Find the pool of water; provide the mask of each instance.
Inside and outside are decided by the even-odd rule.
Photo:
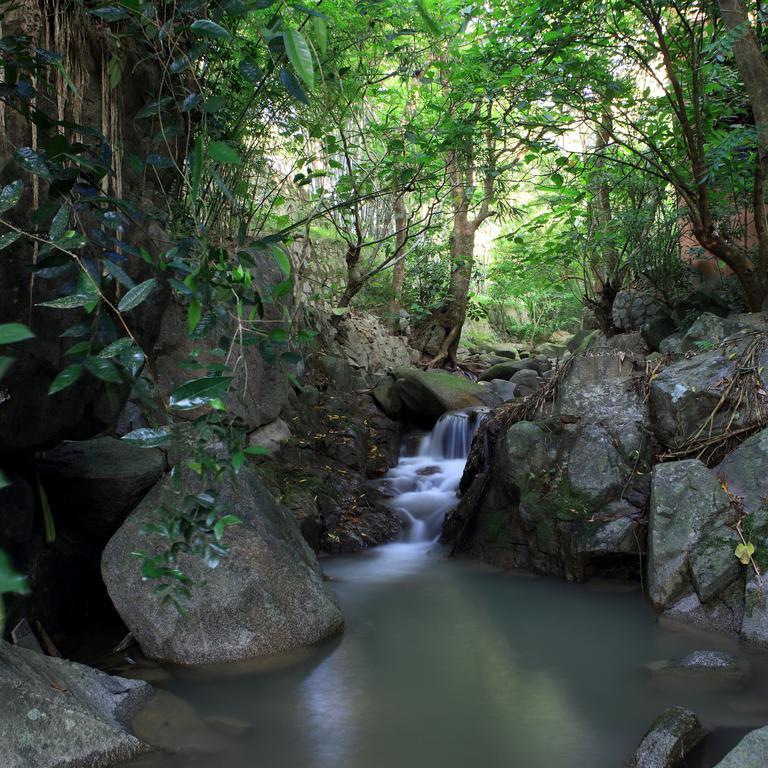
[[[322,560],[348,622],[344,636],[300,653],[202,672],[176,671],[163,687],[180,698],[159,705],[158,718],[178,721],[183,701],[204,717],[237,719],[249,730],[211,743],[201,738],[204,723],[187,712],[173,727],[177,736],[211,750],[194,755],[155,754],[132,764],[152,768],[561,768],[614,768],[625,763],[656,716],[672,704],[690,707],[717,734],[685,765],[710,768],[747,728],[768,724],[768,664],[762,655],[750,656],[754,672],[747,681],[700,685],[652,679],[644,666],[655,660],[678,657],[699,649],[721,649],[747,656],[733,641],[658,622],[637,584],[577,584],[499,571],[469,560],[449,559],[433,541],[444,514],[453,504],[474,422],[459,415],[439,424],[432,437],[418,443],[390,474],[394,508],[401,510],[406,526],[403,541],[351,556]]]
[[[551,580],[504,573],[470,562],[446,560],[438,550],[422,544],[392,544],[362,555],[336,558],[323,563],[340,598],[349,626],[341,639],[318,647],[302,658],[232,675],[181,675],[165,686],[206,715],[224,715],[251,723],[253,730],[213,753],[196,757],[153,756],[135,765],[207,768],[409,768],[482,766],[486,768],[598,768],[622,765],[654,718],[669,705],[689,706],[709,725],[738,730],[768,723],[768,678],[763,658],[753,657],[754,673],[750,681],[709,687],[661,684],[650,679],[643,666],[656,659],[680,656],[700,647],[735,650],[729,641],[659,624],[639,591],[608,585],[571,585]]]

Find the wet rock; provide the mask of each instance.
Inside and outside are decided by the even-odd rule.
[[[108,437],[84,441],[68,441],[47,452],[38,466],[40,475],[57,522],[86,532],[96,540],[104,542],[115,532],[129,514],[164,473],[165,461],[162,453],[159,449],[138,447],[125,441]]]
[[[643,738],[634,756],[627,764],[627,768],[671,768],[677,764],[699,743],[706,733],[697,716],[689,710],[679,707],[672,707],[660,715]]]
[[[746,679],[751,673],[751,664],[745,659],[720,651],[703,650],[690,653],[685,658],[660,661],[649,664],[647,668],[652,675],[674,678],[687,678],[721,680],[735,680]]]
[[[104,768],[147,751],[151,748],[132,734],[127,726],[128,721],[153,693],[151,687],[144,683],[111,676],[88,667],[12,646],[0,639],[0,694],[3,704],[3,713],[0,719],[0,747],[4,768],[55,768],[62,766],[77,768]]]
[[[728,589],[722,592],[714,599],[707,603],[701,601],[695,591],[689,592],[665,609],[663,615],[664,617],[709,631],[725,634],[733,634],[738,633],[741,626],[744,613],[744,592],[743,581],[740,576]]]
[[[186,701],[175,695],[163,690],[157,690],[149,701],[134,717],[131,724],[134,731],[143,741],[158,749],[170,752],[195,753],[206,753],[222,751],[227,745],[227,741],[221,731],[217,731]]]
[[[139,566],[130,553],[139,549],[152,554],[163,546],[161,539],[140,534],[144,525],[155,520],[158,507],[179,504],[179,497],[168,480],[164,480],[145,498],[107,545],[102,561],[102,575],[114,605],[148,657],[188,666],[253,658],[311,644],[340,632],[344,622],[335,599],[325,584],[317,559],[306,543],[293,516],[272,497],[253,470],[244,467],[235,482],[224,481],[219,493],[223,505],[241,518],[242,524],[228,528],[223,541],[231,550],[216,569],[208,569],[200,556],[181,555],[178,566],[195,582],[194,592],[183,615],[172,605],[161,603],[154,594],[154,583],[142,580]]]
[[[744,641],[768,651],[768,585],[765,581],[765,576],[762,584],[758,583],[755,576],[751,575],[746,585],[744,613],[741,626],[741,636]]]
[[[492,407],[500,404],[500,398],[488,388],[475,383],[460,375],[454,375],[444,371],[425,371],[415,368],[397,369],[393,374],[397,380],[397,388],[404,403],[413,415],[420,417],[427,422],[433,423],[445,412],[486,405]]]
[[[694,587],[700,601],[706,602],[731,584],[739,575],[738,561],[733,555],[735,533],[725,526],[731,520],[732,511],[729,499],[714,475],[700,461],[693,459],[657,465],[653,470],[649,526],[648,563],[648,593],[657,609],[669,606]]]
[[[768,768],[768,726],[748,733],[741,741],[715,768]]]

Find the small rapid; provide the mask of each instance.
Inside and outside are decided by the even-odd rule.
[[[402,517],[404,524],[403,540],[412,543],[436,541],[439,537],[445,515],[457,504],[457,492],[473,437],[484,415],[484,411],[468,410],[447,413],[440,418],[432,431],[416,441],[404,441],[399,463],[386,475],[386,480],[394,495],[390,500],[390,505]]]

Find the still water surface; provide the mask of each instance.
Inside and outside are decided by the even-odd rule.
[[[423,447],[391,473],[399,504],[405,494],[418,494],[408,502],[411,518],[406,540],[356,555],[322,560],[348,621],[344,636],[299,655],[265,662],[259,669],[230,667],[225,675],[178,674],[165,688],[193,705],[203,715],[228,716],[253,724],[248,735],[228,739],[222,751],[196,757],[156,755],[131,764],[156,768],[500,768],[613,768],[623,765],[654,718],[669,705],[691,707],[706,724],[726,730],[687,765],[712,766],[744,728],[768,724],[768,670],[761,656],[753,656],[754,674],[750,680],[705,687],[651,680],[643,666],[654,660],[682,656],[695,649],[724,649],[744,655],[745,651],[729,641],[658,623],[638,588],[595,584],[580,585],[501,572],[467,560],[449,560],[430,539],[446,505],[451,506],[463,461],[444,456],[439,461]],[[428,504],[419,493],[432,494]]]

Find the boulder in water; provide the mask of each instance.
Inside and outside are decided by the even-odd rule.
[[[104,768],[148,751],[150,747],[131,734],[127,725],[133,715],[152,696],[152,687],[143,682],[111,676],[85,666],[13,646],[0,639],[0,693],[3,709],[0,719],[0,751],[4,768]]]
[[[653,662],[646,667],[653,676],[675,678],[717,680],[739,680],[747,678],[751,673],[751,665],[749,661],[721,651],[704,650],[695,651],[680,659],[675,659]]]
[[[768,768],[768,726],[748,733],[739,743],[715,768]]]
[[[156,598],[152,582],[142,580],[137,561],[130,554],[135,551],[158,552],[163,541],[140,533],[145,524],[155,521],[157,508],[179,504],[179,498],[168,478],[156,486],[112,538],[103,555],[102,574],[113,603],[148,657],[185,665],[235,661],[273,654],[317,642],[341,631],[344,622],[337,603],[325,582],[315,555],[307,545],[293,516],[272,497],[254,471],[245,467],[234,481],[223,482],[219,497],[225,507],[241,518],[243,524],[227,528],[223,541],[231,550],[216,569],[208,569],[200,556],[182,555],[178,565],[197,585],[184,613]]]
[[[693,459],[656,465],[652,477],[648,555],[648,591],[653,604],[660,609],[671,606],[675,601],[694,590],[701,602],[706,603],[729,587],[739,575],[739,564],[733,553],[738,541],[736,533],[727,526],[732,517],[730,500],[715,476],[698,460]]]
[[[699,743],[706,733],[697,716],[689,710],[679,707],[673,707],[668,709],[657,718],[642,740],[634,756],[627,764],[627,768],[671,768],[676,765]]]

